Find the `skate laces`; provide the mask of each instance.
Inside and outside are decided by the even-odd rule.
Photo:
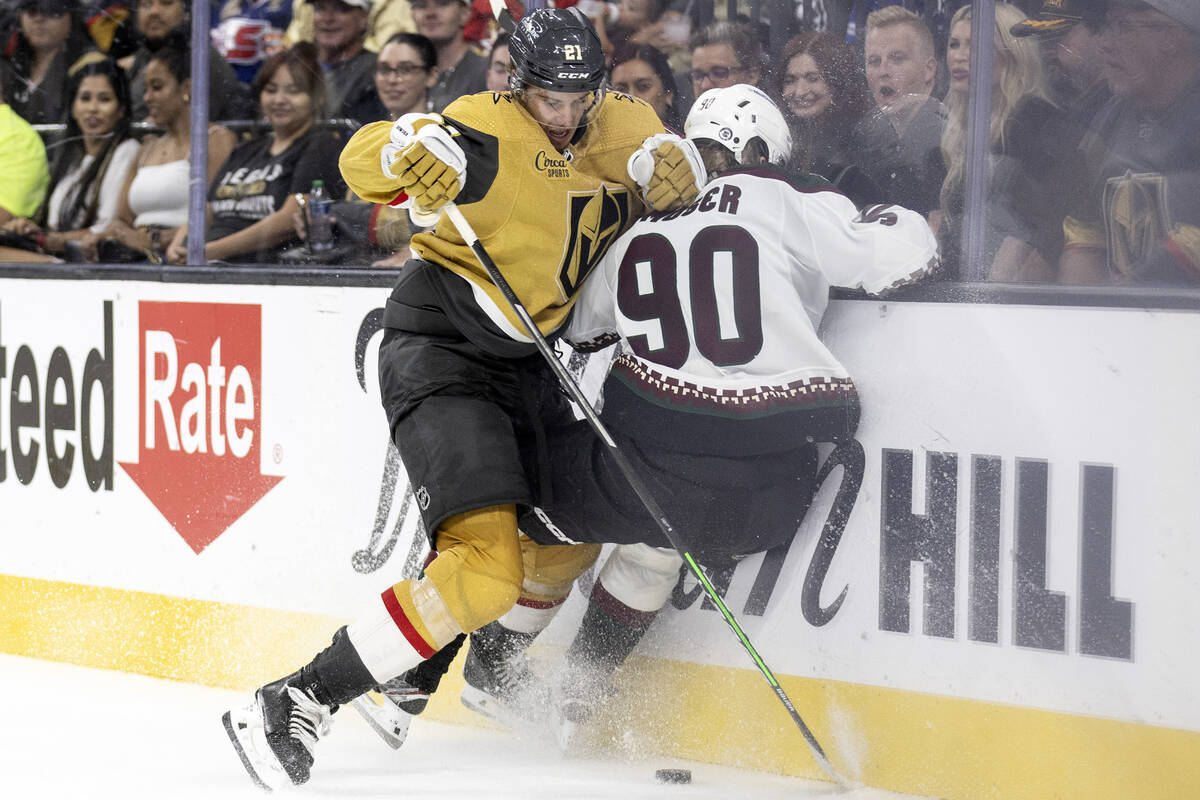
[[[493,680],[500,693],[507,696],[513,696],[528,688],[533,676],[528,657],[522,653],[499,659],[493,671]]]
[[[318,702],[307,692],[290,685],[285,688],[294,705],[290,712],[288,727],[290,736],[299,742],[315,757],[314,751],[317,740],[329,733],[331,726],[331,713],[328,707]]]

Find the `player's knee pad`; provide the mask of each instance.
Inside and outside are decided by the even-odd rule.
[[[642,544],[617,545],[602,569],[598,580],[607,592],[623,604],[639,611],[650,612],[659,610],[666,602],[677,581],[682,559],[676,551]]]
[[[575,580],[595,562],[601,550],[600,544],[561,545],[540,545],[522,534],[520,538],[524,570],[524,579],[519,597],[512,609],[501,618],[501,623],[512,630],[528,633],[538,633],[548,625],[567,598]]]
[[[523,578],[523,567],[516,522],[515,505],[491,507],[453,516],[444,521],[437,531],[438,556],[425,568],[425,575],[431,579],[449,611],[464,632],[469,632],[497,619],[511,608],[518,598]]]
[[[524,571],[523,596],[546,599],[552,599],[566,597],[576,579],[595,563],[602,549],[601,544],[541,545],[522,534],[520,541]]]

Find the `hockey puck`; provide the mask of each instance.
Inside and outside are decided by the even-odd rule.
[[[691,771],[687,769],[657,769],[655,773],[656,781],[660,783],[677,784],[690,784],[692,779]]]

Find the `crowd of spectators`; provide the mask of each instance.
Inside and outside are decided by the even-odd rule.
[[[895,202],[926,215],[940,237],[946,279],[1002,282],[1189,285],[1200,279],[1200,4],[1189,0],[1015,0],[995,3],[986,165],[973,170],[969,158],[972,4],[963,0],[795,0],[790,25],[780,36],[778,16],[749,19],[772,4],[700,0],[559,0],[591,17],[609,58],[611,88],[646,100],[669,128],[679,130],[694,98],[711,87],[750,82],[774,95],[793,130],[792,167],[824,176],[860,205]],[[304,260],[302,199],[316,179],[334,194],[334,229],[342,247],[324,257],[352,263],[401,263],[413,230],[403,214],[349,197],[335,167],[340,144],[358,125],[411,112],[437,112],[463,93],[506,90],[511,74],[507,38],[491,20],[488,0],[223,0],[210,6],[207,258],[234,264]],[[0,180],[0,258],[180,261],[186,259],[191,0],[0,0],[0,136],[6,157]],[[965,260],[961,244],[966,230],[981,233],[983,257]],[[983,172],[985,192],[971,184]]]

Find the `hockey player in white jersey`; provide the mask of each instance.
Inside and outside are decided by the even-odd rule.
[[[832,285],[859,288],[876,295],[918,280],[937,266],[936,239],[920,214],[891,205],[860,209],[819,176],[791,174],[782,169],[792,145],[784,118],[768,97],[753,86],[740,85],[704,92],[688,115],[684,132],[709,175],[698,199],[683,209],[646,215],[615,243],[586,284],[564,338],[581,350],[621,343],[604,387],[603,422],[699,562],[709,567],[786,542],[795,535],[812,498],[817,470],[816,444],[853,438],[859,418],[859,397],[850,375],[816,335]],[[583,423],[548,433],[551,485],[539,487],[534,506],[520,516],[521,531],[541,545],[587,542],[618,542],[594,585],[583,624],[569,650],[560,711],[569,724],[584,720],[671,593],[682,562],[589,426]],[[467,706],[503,720],[544,712],[543,695],[532,686],[523,653],[557,610],[518,603],[509,613],[471,634],[462,699]],[[541,582],[526,566],[525,584]],[[629,171],[642,169],[635,155]],[[434,657],[448,663],[451,651]]]
[[[685,134],[702,158],[709,177],[697,200],[683,209],[644,216],[613,246],[586,285],[565,338],[582,350],[621,342],[604,390],[603,421],[699,561],[709,567],[786,542],[795,535],[812,498],[817,468],[816,444],[853,438],[859,418],[859,397],[850,375],[816,335],[833,284],[879,294],[916,281],[937,267],[936,239],[920,214],[891,205],[858,209],[823,178],[781,170],[792,145],[786,124],[769,97],[751,85],[708,90],[698,99],[685,123]],[[585,423],[550,434],[551,483],[519,522],[522,531],[539,544],[619,542],[593,589],[583,624],[568,653],[562,712],[567,721],[583,720],[668,598],[682,561],[628,485],[610,453]],[[524,650],[554,614],[519,604],[499,620],[473,632],[464,672],[464,704],[502,719],[528,711],[510,706],[542,696],[528,692]]]

